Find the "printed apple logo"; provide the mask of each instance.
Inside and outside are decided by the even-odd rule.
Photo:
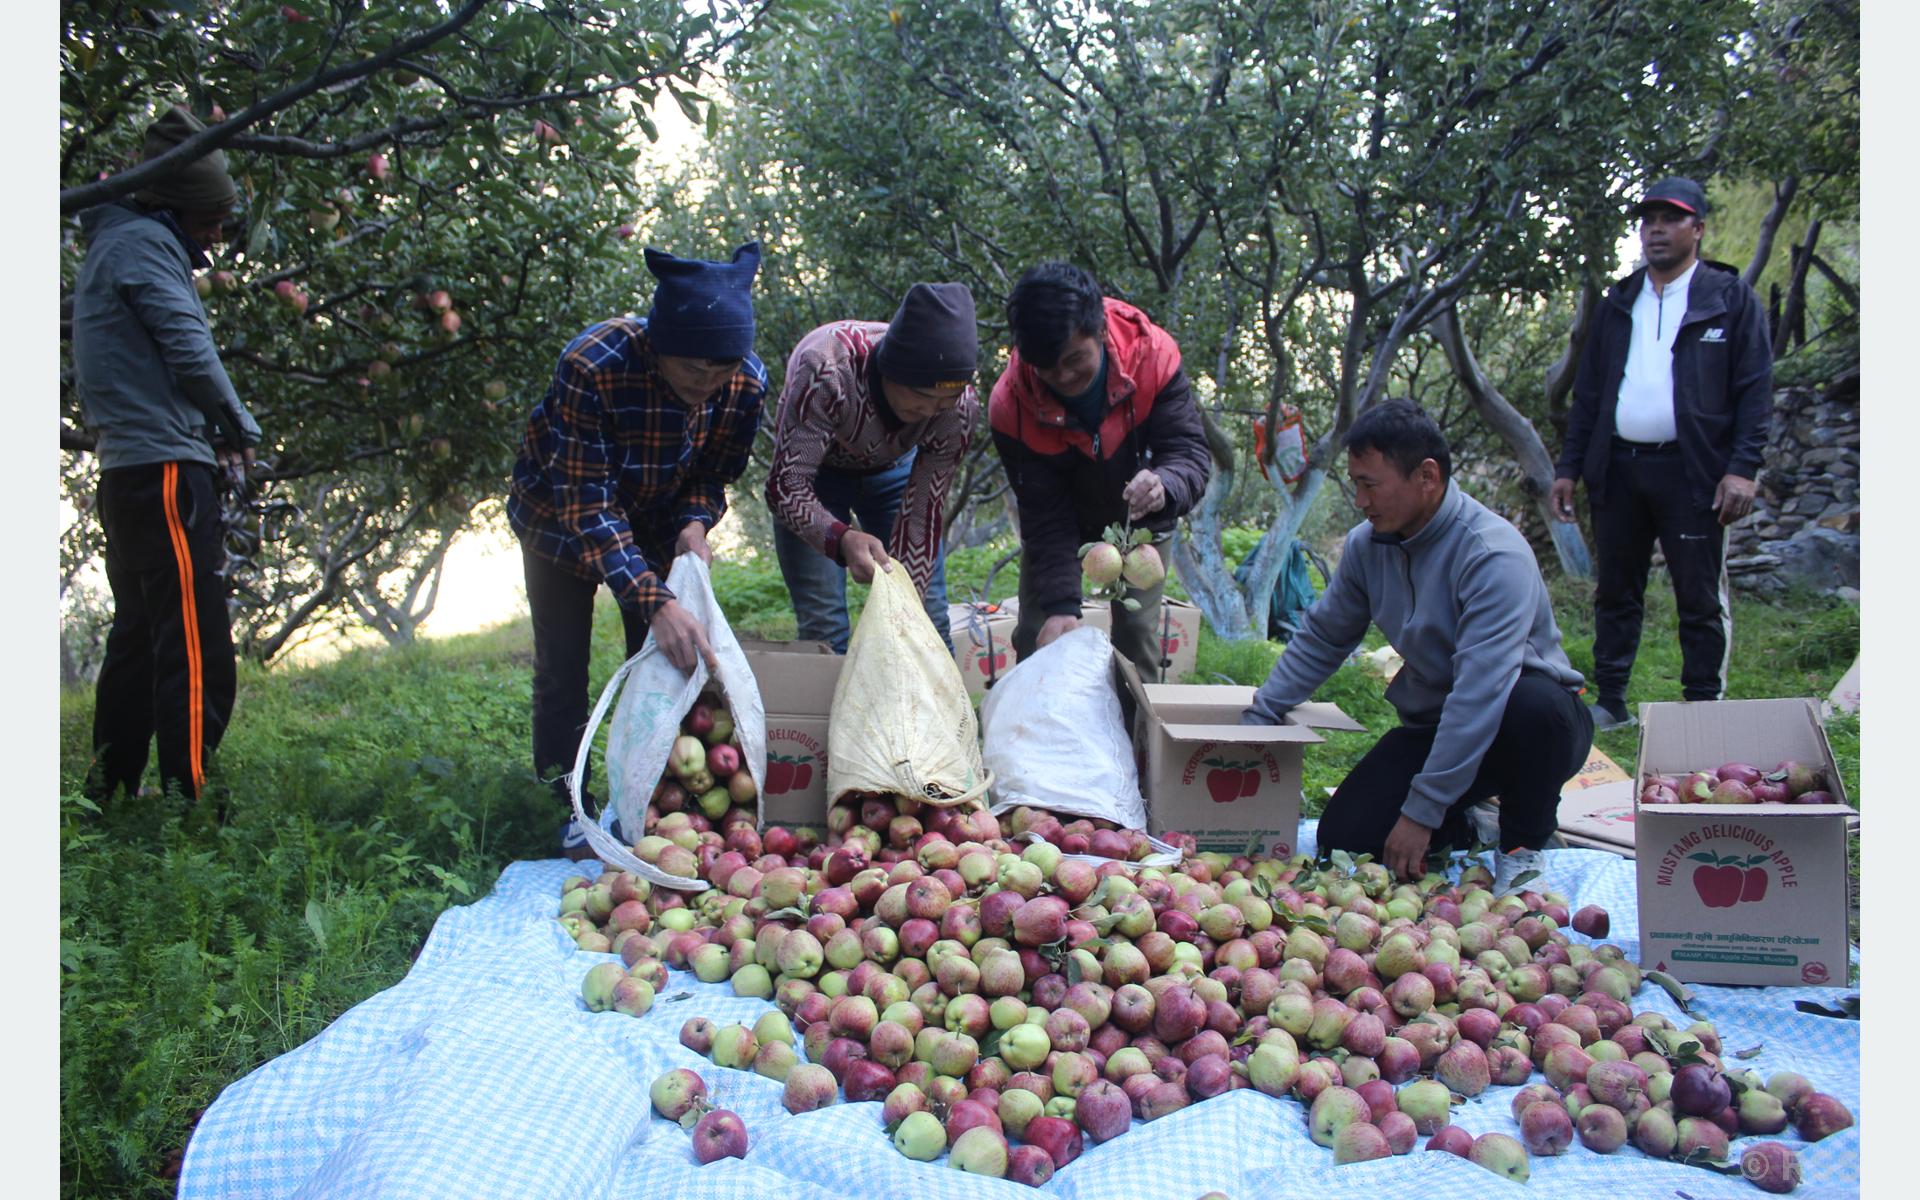
[[[1216,758],[1203,760],[1203,765],[1210,768],[1206,776],[1206,785],[1212,799],[1217,803],[1227,803],[1250,797],[1258,790],[1260,779],[1257,762],[1237,762]]]
[[[1161,639],[1163,655],[1170,658],[1178,652],[1181,644],[1178,634],[1170,636],[1166,636]]]
[[[978,655],[977,660],[980,670],[983,675],[991,676],[1006,669],[1007,654],[1003,651],[988,650]]]
[[[769,765],[765,793],[770,796],[783,794],[788,792],[805,790],[811,782],[813,771],[813,763],[806,756],[787,756],[769,750]]]
[[[1693,880],[1696,891],[1708,907],[1721,908],[1764,899],[1770,878],[1762,865],[1767,861],[1766,855],[1741,856],[1737,855],[1721,856],[1705,850],[1688,856],[1689,860],[1701,863],[1694,873]]]

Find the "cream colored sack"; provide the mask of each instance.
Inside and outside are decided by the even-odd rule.
[[[827,785],[830,803],[850,791],[903,795],[941,806],[985,798],[990,780],[981,761],[976,716],[953,657],[934,628],[905,570],[897,567],[894,571],[878,570],[866,604],[852,637],[833,697],[829,721]]]

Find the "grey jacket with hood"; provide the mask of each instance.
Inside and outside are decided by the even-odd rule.
[[[1413,779],[1402,813],[1433,829],[1473,781],[1501,723],[1508,695],[1523,670],[1542,674],[1575,691],[1583,682],[1563,651],[1549,596],[1531,547],[1514,526],[1450,483],[1435,516],[1411,538],[1377,534],[1364,521],[1347,534],[1343,554],[1324,595],[1314,604],[1241,719],[1242,724],[1279,724],[1287,711],[1306,700],[1360,644],[1370,622],[1379,626],[1405,663],[1385,692],[1406,726],[1438,729],[1423,770]]]
[[[125,203],[90,208],[80,217],[89,245],[74,295],[71,350],[84,420],[97,436],[96,453],[103,470],[178,460],[214,464],[213,443],[239,448],[256,444],[262,436],[258,425],[238,398],[220,360],[200,299],[194,290],[189,245],[170,223]]]

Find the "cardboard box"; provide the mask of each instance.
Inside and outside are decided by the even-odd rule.
[[[1851,713],[1859,711],[1861,694],[1861,663],[1857,654],[1856,659],[1828,697],[1829,708]]]
[[[1604,849],[1630,857],[1634,856],[1635,804],[1636,789],[1633,779],[1606,754],[1595,746],[1578,772],[1563,786],[1557,816],[1560,834],[1570,845]]]
[[[1641,962],[1692,983],[1845,987],[1849,976],[1847,834],[1851,810],[1813,699],[1770,700],[1642,704],[1639,774],[1680,774],[1740,760],[1766,770],[1787,757],[1823,764],[1838,804],[1816,806],[1679,804],[1638,807],[1635,817]]]
[[[1116,653],[1115,669],[1123,687],[1123,708],[1128,707],[1151,835],[1173,830],[1193,834],[1200,850],[1240,855],[1251,845],[1266,854],[1291,855],[1297,847],[1305,748],[1324,740],[1314,729],[1362,730],[1332,703],[1308,703],[1288,712],[1285,725],[1241,726],[1237,722],[1256,689],[1240,686],[1143,683],[1132,664]]]
[[[1016,619],[1014,606],[977,603],[954,603],[948,609],[950,631],[956,664],[970,696],[981,697],[993,681],[1004,675],[1014,665],[1015,657],[1011,641]]]
[[[1179,682],[1194,671],[1197,660],[1197,648],[1202,617],[1197,607],[1185,601],[1163,599],[1159,624],[1162,650],[1162,679],[1167,682]],[[1082,604],[1082,621],[1111,634],[1111,613],[1108,601],[1086,600]],[[1017,601],[1008,601],[1002,610],[1017,617]]]
[[[760,691],[766,718],[767,770],[761,808],[761,823],[811,827],[825,833],[827,806],[827,730],[832,697],[844,659],[823,642],[741,642]]]

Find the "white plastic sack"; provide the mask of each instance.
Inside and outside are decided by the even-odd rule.
[[[616,816],[624,832],[637,839],[650,798],[665,769],[680,723],[712,676],[702,658],[689,674],[674,666],[650,632],[641,650],[624,663],[607,683],[586,727],[568,783],[576,819],[586,829],[588,842],[603,863],[639,874],[660,886],[701,892],[711,886],[704,881],[670,875],[640,860],[611,833],[610,824]],[[695,554],[681,554],[675,559],[666,582],[679,604],[702,623],[720,668],[716,679],[725,693],[739,739],[743,763],[763,796],[766,776],[765,716],[763,704],[750,668],[714,594],[707,565]],[[616,693],[620,695],[610,728],[605,765],[611,803],[597,818],[584,813],[581,797],[582,780],[595,734]]]
[[[827,783],[830,803],[850,791],[906,795],[941,807],[986,797],[991,777],[982,767],[975,712],[954,658],[934,628],[905,570],[876,571],[869,597],[853,634],[833,696],[829,719]]]
[[[1018,663],[983,700],[984,760],[995,779],[993,812],[997,814],[1023,804],[1059,813],[1107,820],[1129,829],[1145,829],[1147,821],[1134,755],[1112,676],[1113,645],[1106,631],[1083,624]]]

